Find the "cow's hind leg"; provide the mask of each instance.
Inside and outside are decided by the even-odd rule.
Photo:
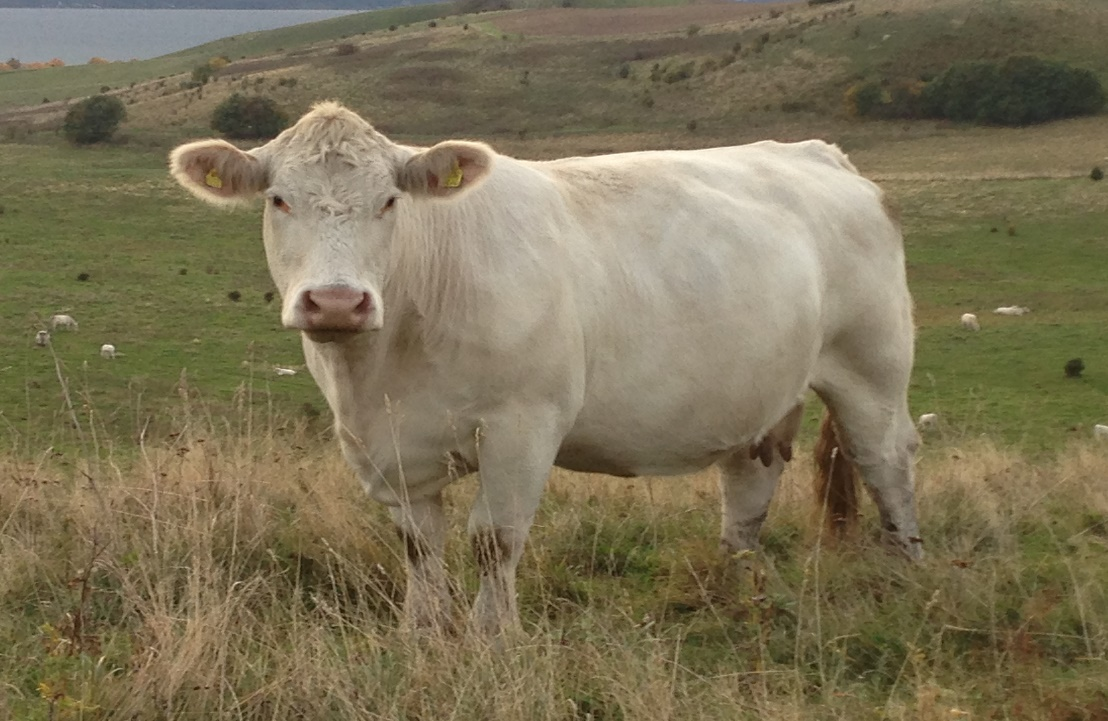
[[[446,522],[441,492],[432,496],[410,502],[403,506],[389,509],[404,546],[407,569],[407,586],[404,608],[405,621],[412,628],[446,632],[453,628],[453,604],[444,561]]]
[[[792,446],[802,418],[803,404],[798,402],[784,418],[775,425],[759,443],[746,450],[735,453],[720,462],[720,482],[722,514],[721,527],[721,547],[726,552],[752,550],[757,547],[759,534],[785,464],[792,456]]]
[[[913,471],[915,453],[919,444],[918,436],[908,410],[904,391],[886,392],[878,385],[855,378],[847,382],[826,385],[816,388],[827,404],[835,421],[844,454],[856,467],[868,492],[877,506],[886,540],[894,547],[912,559],[922,559],[922,548],[916,512]]]
[[[784,460],[776,451],[767,467],[759,457],[751,458],[745,449],[720,461],[721,519],[721,547],[724,552],[732,553],[757,549],[760,530],[768,514],[768,509],[784,466]]]

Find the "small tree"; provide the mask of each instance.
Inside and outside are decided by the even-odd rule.
[[[214,74],[215,70],[210,63],[204,63],[194,68],[191,74],[192,82],[197,86],[203,85],[209,82]]]
[[[248,97],[235,93],[218,105],[212,114],[211,127],[229,138],[248,139],[266,138],[275,136],[288,125],[288,117],[271,98],[260,96]]]
[[[66,137],[70,142],[80,145],[89,144],[110,140],[126,116],[125,104],[118,98],[101,94],[84,99],[69,109],[64,121],[63,130]]]

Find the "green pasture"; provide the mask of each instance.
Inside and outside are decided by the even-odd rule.
[[[163,154],[108,148],[81,150],[59,147],[0,145],[0,162],[7,170],[0,181],[0,254],[0,312],[2,319],[0,362],[0,411],[5,434],[40,439],[44,432],[55,444],[75,439],[58,374],[67,379],[73,405],[86,424],[89,411],[113,440],[131,439],[150,421],[155,432],[167,404],[180,402],[177,388],[183,376],[189,388],[216,408],[226,409],[252,391],[260,409],[272,402],[294,410],[318,400],[308,374],[277,378],[271,369],[274,364],[297,366],[302,360],[298,336],[280,331],[276,301],[268,305],[263,297],[271,288],[260,241],[259,212],[214,212],[171,187]],[[81,326],[78,332],[54,332],[51,349],[33,348],[32,335],[59,311],[73,315]],[[112,343],[123,354],[113,362],[98,357],[101,343]],[[242,296],[236,303],[228,295],[235,290]]]
[[[0,408],[4,433],[25,441],[46,434],[55,444],[75,439],[58,374],[65,378],[77,414],[90,412],[111,438],[126,443],[145,426],[157,431],[178,400],[181,381],[215,409],[229,409],[249,395],[257,410],[310,419],[323,404],[307,373],[277,378],[271,367],[302,363],[298,337],[280,328],[277,303],[263,300],[271,286],[260,241],[259,210],[220,211],[206,207],[177,188],[167,176],[163,152],[114,147],[75,149],[58,145],[0,145],[0,206],[0,288]],[[1033,451],[1055,448],[1067,439],[1090,434],[1092,424],[1108,419],[1108,291],[1103,260],[1108,257],[1108,212],[1074,210],[1102,188],[1086,178],[978,182],[992,185],[989,198],[1012,198],[1011,216],[996,217],[998,199],[955,213],[958,194],[913,192],[912,183],[893,183],[890,192],[902,194],[909,270],[919,328],[911,404],[914,413],[937,412],[944,418],[939,437],[957,443],[983,435]],[[57,312],[71,313],[81,325],[77,332],[57,331],[50,349],[33,348],[33,333]],[[1027,305],[1033,311],[1016,319],[991,314],[999,305]],[[1062,366],[1078,356],[1088,367],[1082,379],[1065,378]],[[983,328],[977,334],[959,328],[962,312],[977,312]],[[113,343],[123,355],[112,362],[98,357],[100,343]],[[1038,199],[1022,216],[1017,206]]]

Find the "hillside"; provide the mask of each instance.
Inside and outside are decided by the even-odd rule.
[[[1108,55],[1100,52],[1108,21],[1108,5],[1090,0],[1051,4],[1032,0],[1003,0],[984,6],[970,0],[912,1],[877,0],[865,3],[704,4],[633,8],[551,8],[456,15],[457,6],[441,4],[385,10],[269,32],[237,36],[150,61],[0,74],[0,122],[28,127],[57,123],[69,100],[107,87],[129,106],[128,132],[174,135],[202,132],[215,105],[234,91],[271,95],[294,116],[322,97],[337,97],[385,124],[417,137],[463,133],[506,138],[589,133],[680,132],[691,127],[702,138],[773,125],[809,125],[845,118],[844,91],[861,80],[927,79],[959,59],[997,58],[1019,53],[1036,53],[1086,66],[1108,81]],[[204,88],[187,88],[191,68],[219,55],[232,61]]]
[[[92,8],[115,9],[218,9],[225,10],[258,9],[287,10],[300,9],[323,10],[363,10],[421,4],[435,0],[103,0],[96,2],[73,0],[0,0],[0,8]]]

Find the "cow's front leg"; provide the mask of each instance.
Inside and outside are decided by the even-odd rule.
[[[516,425],[489,426],[480,439],[479,451],[480,469],[480,488],[469,518],[468,530],[480,577],[480,587],[472,610],[472,620],[477,630],[487,636],[495,636],[507,630],[520,628],[515,587],[516,570],[524,549],[525,542],[556,454],[557,443],[548,432],[530,433]]]
[[[405,624],[412,628],[446,632],[453,628],[453,605],[444,560],[446,523],[441,492],[428,497],[413,501],[390,510],[405,549],[407,572],[407,585],[404,607]]]

